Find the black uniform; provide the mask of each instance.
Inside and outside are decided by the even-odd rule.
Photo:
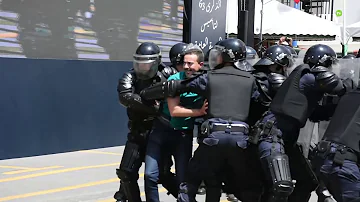
[[[291,179],[288,158],[284,151],[283,144],[281,140],[281,132],[274,127],[275,121],[276,121],[274,115],[270,112],[265,113],[263,112],[268,111],[271,101],[282,84],[286,80],[285,74],[288,68],[292,66],[292,54],[285,46],[279,45],[275,45],[268,48],[264,54],[263,58],[254,65],[255,70],[253,73],[257,82],[259,95],[256,104],[256,112],[251,115],[255,117],[250,120],[258,120],[256,124],[253,126],[250,141],[258,147],[259,157],[262,163],[265,176],[265,193],[261,200],[266,201],[275,201],[279,202],[283,201],[287,201],[287,197],[291,194],[294,188],[294,185]],[[281,175],[276,175],[276,173],[284,173]]]
[[[279,45],[275,45],[270,47],[265,51],[264,55],[258,62],[254,64],[254,69],[253,74],[256,79],[259,94],[258,97],[259,97],[258,102],[255,103],[257,109],[254,113],[250,114],[252,120],[257,121],[262,115],[269,108],[271,101],[277,90],[285,79],[285,75],[287,71],[287,69],[291,67],[293,63],[293,59],[291,54],[285,46]],[[274,70],[271,70],[270,67],[274,67]],[[251,126],[255,123],[250,123]]]
[[[221,172],[227,166],[234,175],[234,183],[237,187],[235,195],[242,201],[258,201],[262,191],[260,180],[257,180],[256,169],[260,165],[253,165],[252,162],[256,157],[250,155],[250,150],[247,144],[249,127],[247,123],[253,94],[256,90],[255,78],[249,72],[243,71],[237,68],[234,63],[240,59],[245,59],[246,55],[246,49],[245,45],[241,40],[235,39],[227,39],[219,42],[210,52],[209,57],[209,67],[213,70],[186,81],[177,81],[165,82],[159,86],[147,89],[142,92],[142,96],[153,96],[152,98],[160,97],[165,95],[174,96],[187,91],[194,92],[207,98],[209,102],[209,110],[205,121],[202,125],[202,131],[199,143],[199,146],[190,162],[188,177],[187,182],[180,185],[179,201],[194,201],[198,186],[203,178],[212,185],[207,187],[207,194],[206,201],[219,201],[221,184],[223,176]],[[222,58],[223,63],[217,63],[219,57]]]
[[[315,150],[315,157],[312,161],[319,177],[330,192],[338,202],[360,201],[360,171],[359,169],[360,151],[360,89],[359,88],[351,92],[346,93],[340,100],[333,116],[323,138],[320,142]]]
[[[134,69],[124,74],[120,80],[117,88],[120,103],[127,108],[127,113],[129,120],[128,124],[129,130],[128,137],[119,169],[116,170],[117,175],[121,180],[121,189],[115,194],[114,198],[119,201],[128,200],[131,202],[141,202],[140,193],[137,181],[139,177],[138,172],[144,159],[146,148],[147,136],[151,129],[153,121],[158,114],[155,101],[154,100],[146,101],[141,98],[139,94],[144,89],[159,82],[166,81],[168,77],[176,72],[173,68],[167,67],[160,62],[160,50],[157,45],[150,43],[143,43],[138,48],[134,57]],[[137,61],[142,61],[138,65]],[[141,66],[145,64],[150,66]]]
[[[289,197],[289,201],[305,201],[309,200],[311,193],[318,185],[317,179],[311,168],[307,159],[305,159],[302,153],[296,145],[300,129],[305,126],[307,119],[312,116],[318,107],[318,103],[323,97],[325,93],[337,95],[342,95],[347,89],[343,82],[332,72],[329,69],[336,60],[336,53],[328,46],[319,44],[309,48],[304,57],[304,64],[295,68],[288,78],[283,84],[274,98],[270,106],[270,110],[276,116],[276,127],[281,130],[283,141],[284,139],[286,153],[290,158],[290,166],[292,177],[296,180],[296,184],[293,194]]]

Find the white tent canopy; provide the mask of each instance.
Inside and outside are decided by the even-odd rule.
[[[333,22],[326,20],[291,7],[285,5],[275,0],[264,0],[263,17],[263,34],[306,35],[339,35],[340,27]],[[228,0],[227,21],[227,33],[237,33],[237,26],[238,22],[237,17],[237,0]],[[256,0],[255,14],[254,27],[254,34],[260,34],[261,14],[261,0]]]
[[[360,37],[360,20],[359,22],[349,25],[346,28],[346,30],[350,38],[351,37]]]
[[[360,21],[346,26],[345,35],[346,33],[345,42],[347,43],[352,41],[354,39],[351,37],[360,37]],[[341,31],[339,35],[340,42],[342,42],[343,38],[343,27],[341,24]]]

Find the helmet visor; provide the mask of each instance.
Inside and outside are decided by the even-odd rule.
[[[135,55],[134,55],[133,67],[136,74],[139,79],[144,80],[150,79],[154,77],[156,74],[158,70],[158,65],[159,67],[160,62],[159,58],[156,56]]]
[[[214,48],[215,49],[211,49],[209,53],[209,68],[212,69],[213,69],[220,64],[222,64],[222,53],[221,51]]]

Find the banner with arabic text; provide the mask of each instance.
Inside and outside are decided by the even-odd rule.
[[[225,39],[226,33],[226,16],[227,0],[192,0],[192,10],[191,33],[191,42],[197,44],[202,48],[205,53],[210,49],[220,40]]]

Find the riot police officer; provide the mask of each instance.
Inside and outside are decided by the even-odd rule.
[[[285,79],[288,71],[288,68],[292,66],[293,60],[290,52],[285,46],[281,45],[273,45],[266,50],[262,58],[258,62],[254,64],[254,69],[253,74],[256,79],[258,87],[259,97],[258,102],[254,103],[257,105],[257,110],[253,113],[251,115],[254,119],[250,119],[257,121],[265,111],[267,111],[273,96],[274,96],[277,89]],[[253,125],[253,123],[250,124]]]
[[[327,45],[318,44],[309,48],[306,53],[304,59],[304,64],[297,67],[293,70],[288,78],[282,85],[278,91],[270,105],[270,110],[273,115],[274,113],[275,121],[272,128],[279,129],[282,135],[281,138],[284,143],[285,149],[287,154],[290,158],[290,163],[291,175],[296,181],[296,187],[288,201],[308,201],[312,192],[318,185],[318,181],[309,164],[296,144],[299,135],[299,131],[305,124],[307,120],[312,114],[318,106],[319,101],[322,99],[325,93],[333,94],[341,96],[352,87],[348,82],[343,82],[336,74],[331,71],[331,67],[337,61],[335,51]],[[276,181],[282,180],[282,176],[276,175],[276,173],[272,173],[273,179]],[[273,168],[276,162],[271,163]],[[280,160],[288,160],[284,158]]]
[[[173,45],[169,52],[169,56],[171,63],[171,65],[172,67],[177,69],[178,72],[183,71],[182,57],[181,57],[184,50],[186,49],[187,45],[186,43],[178,43],[174,45]]]
[[[118,201],[123,201],[127,200],[131,202],[141,202],[139,187],[137,181],[139,177],[138,172],[142,164],[146,147],[147,139],[147,135],[152,127],[153,120],[158,114],[156,103],[154,100],[145,100],[141,98],[139,94],[141,90],[152,85],[157,82],[166,81],[165,79],[177,71],[175,69],[165,66],[161,61],[161,53],[160,49],[155,43],[145,42],[138,47],[134,56],[134,65],[133,69],[125,73],[119,81],[117,89],[120,103],[127,108],[127,113],[129,120],[128,124],[129,130],[128,137],[123,154],[119,169],[116,170],[116,174],[121,180],[120,190],[115,194],[114,198]]]
[[[202,178],[210,184],[207,188],[206,201],[219,201],[221,194],[218,190],[221,188],[222,175],[221,171],[227,166],[234,174],[234,182],[230,182],[236,186],[236,196],[243,201],[258,201],[262,190],[260,181],[255,173],[256,168],[251,161],[255,159],[250,154],[247,141],[248,137],[249,126],[247,123],[250,111],[250,104],[252,101],[252,96],[256,90],[255,78],[249,72],[243,71],[236,67],[234,63],[239,60],[246,60],[246,46],[240,39],[226,39],[219,42],[209,53],[209,66],[211,70],[204,74],[199,75],[189,80],[165,82],[159,85],[145,89],[141,93],[141,95],[152,99],[164,96],[174,96],[184,92],[194,92],[204,96],[209,102],[209,106],[205,121],[202,125],[202,132],[199,143],[199,146],[190,162],[186,183],[180,185],[179,201],[195,201],[196,192]]]
[[[290,169],[286,163],[280,163],[282,161],[287,161],[287,156],[284,151],[283,145],[278,136],[281,136],[281,132],[277,129],[272,130],[272,126],[275,118],[273,114],[267,113],[253,126],[250,138],[250,142],[258,146],[259,155],[262,163],[265,176],[265,194],[262,198],[263,200],[278,201],[278,202],[287,201],[286,194],[290,195],[293,188],[293,183],[290,176]],[[277,91],[285,80],[288,69],[292,66],[293,62],[292,55],[288,48],[282,45],[275,45],[268,48],[261,59],[255,64],[253,74],[257,81],[259,96],[256,103],[256,111],[251,115],[256,117],[250,120],[254,120],[268,110],[271,102]],[[285,171],[289,176],[283,176],[282,181],[275,181],[272,177],[272,173]],[[280,164],[276,167],[272,165],[272,161],[279,161]],[[278,189],[283,186],[282,190]]]
[[[312,162],[315,168],[319,178],[338,202],[360,201],[360,169],[359,165],[360,155],[360,129],[358,124],[360,119],[360,87],[351,92],[347,92],[340,100],[322,140],[317,146]]]

